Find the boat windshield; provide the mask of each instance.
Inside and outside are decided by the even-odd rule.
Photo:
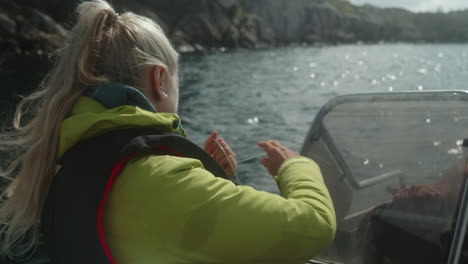
[[[337,217],[338,228],[334,243],[319,259],[341,263],[446,263],[449,254],[467,170],[463,144],[468,135],[468,94],[461,92],[424,92],[414,93],[363,94],[338,97],[327,104],[316,117],[302,150],[302,154],[315,160],[320,166],[334,203]]]

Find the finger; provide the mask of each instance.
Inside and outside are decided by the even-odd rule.
[[[280,147],[274,146],[273,145],[269,147],[265,149],[264,149],[268,156],[269,157],[271,158],[279,156],[282,151]]]
[[[275,146],[280,146],[279,142],[275,140],[271,140],[270,143]]]
[[[279,141],[274,140],[273,142],[272,140],[272,145],[276,147],[282,151],[283,151],[283,152],[287,150],[287,148],[283,145],[278,142]]]
[[[218,145],[212,152],[211,154],[218,162],[224,158],[226,156],[223,151]]]
[[[231,163],[236,164],[237,164],[237,156],[236,158],[235,154],[228,154],[227,156],[225,155],[220,159],[223,160],[229,160]]]
[[[262,140],[264,141],[259,141],[256,143],[260,146],[272,145],[271,144],[271,140]]]
[[[271,142],[267,141],[260,141],[258,144],[258,146],[262,148],[264,151],[268,153],[268,152],[272,150],[274,146],[273,146]]]
[[[285,147],[278,142],[279,141],[273,140],[271,142],[272,146],[278,147],[279,148],[284,149]]]
[[[222,166],[237,167],[237,163],[231,158],[223,157],[225,158],[222,158],[219,162]]]
[[[215,130],[214,132],[213,130],[207,139],[207,142],[210,142],[217,139],[218,137],[218,132]]]
[[[233,174],[237,171],[237,166],[234,164],[229,163],[229,161],[225,160],[224,160],[221,165],[224,169],[224,170]]]
[[[205,150],[206,151],[208,152],[212,146],[210,145],[217,139],[218,135],[218,133],[216,130],[212,132],[205,142],[204,146]]]
[[[233,154],[235,157],[235,154],[229,145],[224,139],[225,138],[218,138],[216,141],[223,147],[227,155],[228,153],[228,155]]]
[[[229,145],[226,142],[223,138],[218,138],[215,143],[216,143],[221,150],[222,151],[228,156],[232,156],[236,157],[235,153],[233,151]]]
[[[273,140],[268,140],[267,143],[268,145],[274,148],[284,147],[277,141]]]
[[[215,136],[210,138],[205,150],[206,151],[211,154],[218,148],[219,148],[219,144],[218,140],[219,138],[217,133],[213,135]]]
[[[217,147],[218,149],[218,143],[217,145],[216,140],[213,140],[209,142],[205,147],[205,151],[209,153],[209,154],[213,154],[213,152],[214,152]]]
[[[217,161],[222,168],[227,172],[231,172],[234,174],[237,170],[237,164],[232,159],[225,157],[220,158],[222,159],[217,160]]]
[[[221,157],[225,156],[223,150],[224,149],[222,145],[218,142],[215,142],[215,147],[213,149],[212,153],[214,156]]]

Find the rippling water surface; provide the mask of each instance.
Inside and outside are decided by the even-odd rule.
[[[180,113],[190,138],[201,145],[212,130],[217,130],[230,143],[240,161],[262,152],[256,145],[257,140],[274,139],[295,150],[299,151],[310,125],[321,106],[336,95],[354,93],[456,89],[465,90],[468,79],[468,45],[402,45],[342,46],[318,48],[312,47],[297,47],[258,51],[239,51],[231,53],[221,53],[202,56],[183,56],[181,68],[181,98]],[[258,161],[240,164],[238,176],[243,183],[265,191],[277,192],[277,185]]]

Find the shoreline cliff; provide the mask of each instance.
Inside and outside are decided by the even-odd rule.
[[[226,49],[245,48],[264,48],[296,44],[310,45],[325,44],[396,42],[434,43],[468,42],[468,10],[445,13],[413,13],[399,8],[378,8],[370,5],[356,6],[345,0],[203,0],[175,0],[171,1],[157,0],[114,0],[113,4],[120,10],[129,10],[149,17],[159,22],[174,44],[180,52],[202,51],[220,48]],[[5,0],[0,3],[0,46],[3,56],[11,54],[46,54],[62,46],[66,37],[68,25],[73,24],[73,9],[79,1],[71,0],[66,1],[50,0],[43,1],[33,0]]]

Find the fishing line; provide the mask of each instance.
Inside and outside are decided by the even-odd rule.
[[[264,151],[264,153],[260,153],[249,157],[239,161],[238,160],[237,164],[245,163],[248,163],[249,162],[260,158],[267,157],[267,155]]]
[[[225,156],[231,168],[234,173],[232,176],[236,182],[237,181],[240,185],[242,183],[237,175],[237,171],[234,166],[234,165],[226,152],[223,146],[216,140],[215,141],[216,143],[221,150]],[[239,163],[240,162],[236,163],[239,164]]]
[[[232,176],[238,183],[242,183],[241,182],[237,174],[237,170],[235,168],[233,163],[229,157],[224,147],[216,140],[214,140],[219,148],[220,148],[226,158],[228,162],[230,167],[231,167],[232,171],[234,171],[234,175]],[[267,153],[260,153],[239,161],[238,160],[236,164],[238,165],[243,163],[247,163],[251,161],[253,161],[260,158],[268,156],[265,154]]]
[[[262,154],[257,154],[248,158],[238,161],[237,164],[246,163],[260,158],[265,157],[266,157],[266,153],[260,153]]]
[[[241,160],[237,162],[238,165],[243,163],[247,163],[255,160],[260,158],[267,157],[267,154],[265,153],[259,153],[248,158]],[[330,166],[331,166],[333,162],[324,158],[317,156],[313,155],[315,156],[313,158],[308,156],[305,156],[312,159],[315,161],[320,163],[321,164],[326,164]],[[300,154],[302,153],[297,152]]]

